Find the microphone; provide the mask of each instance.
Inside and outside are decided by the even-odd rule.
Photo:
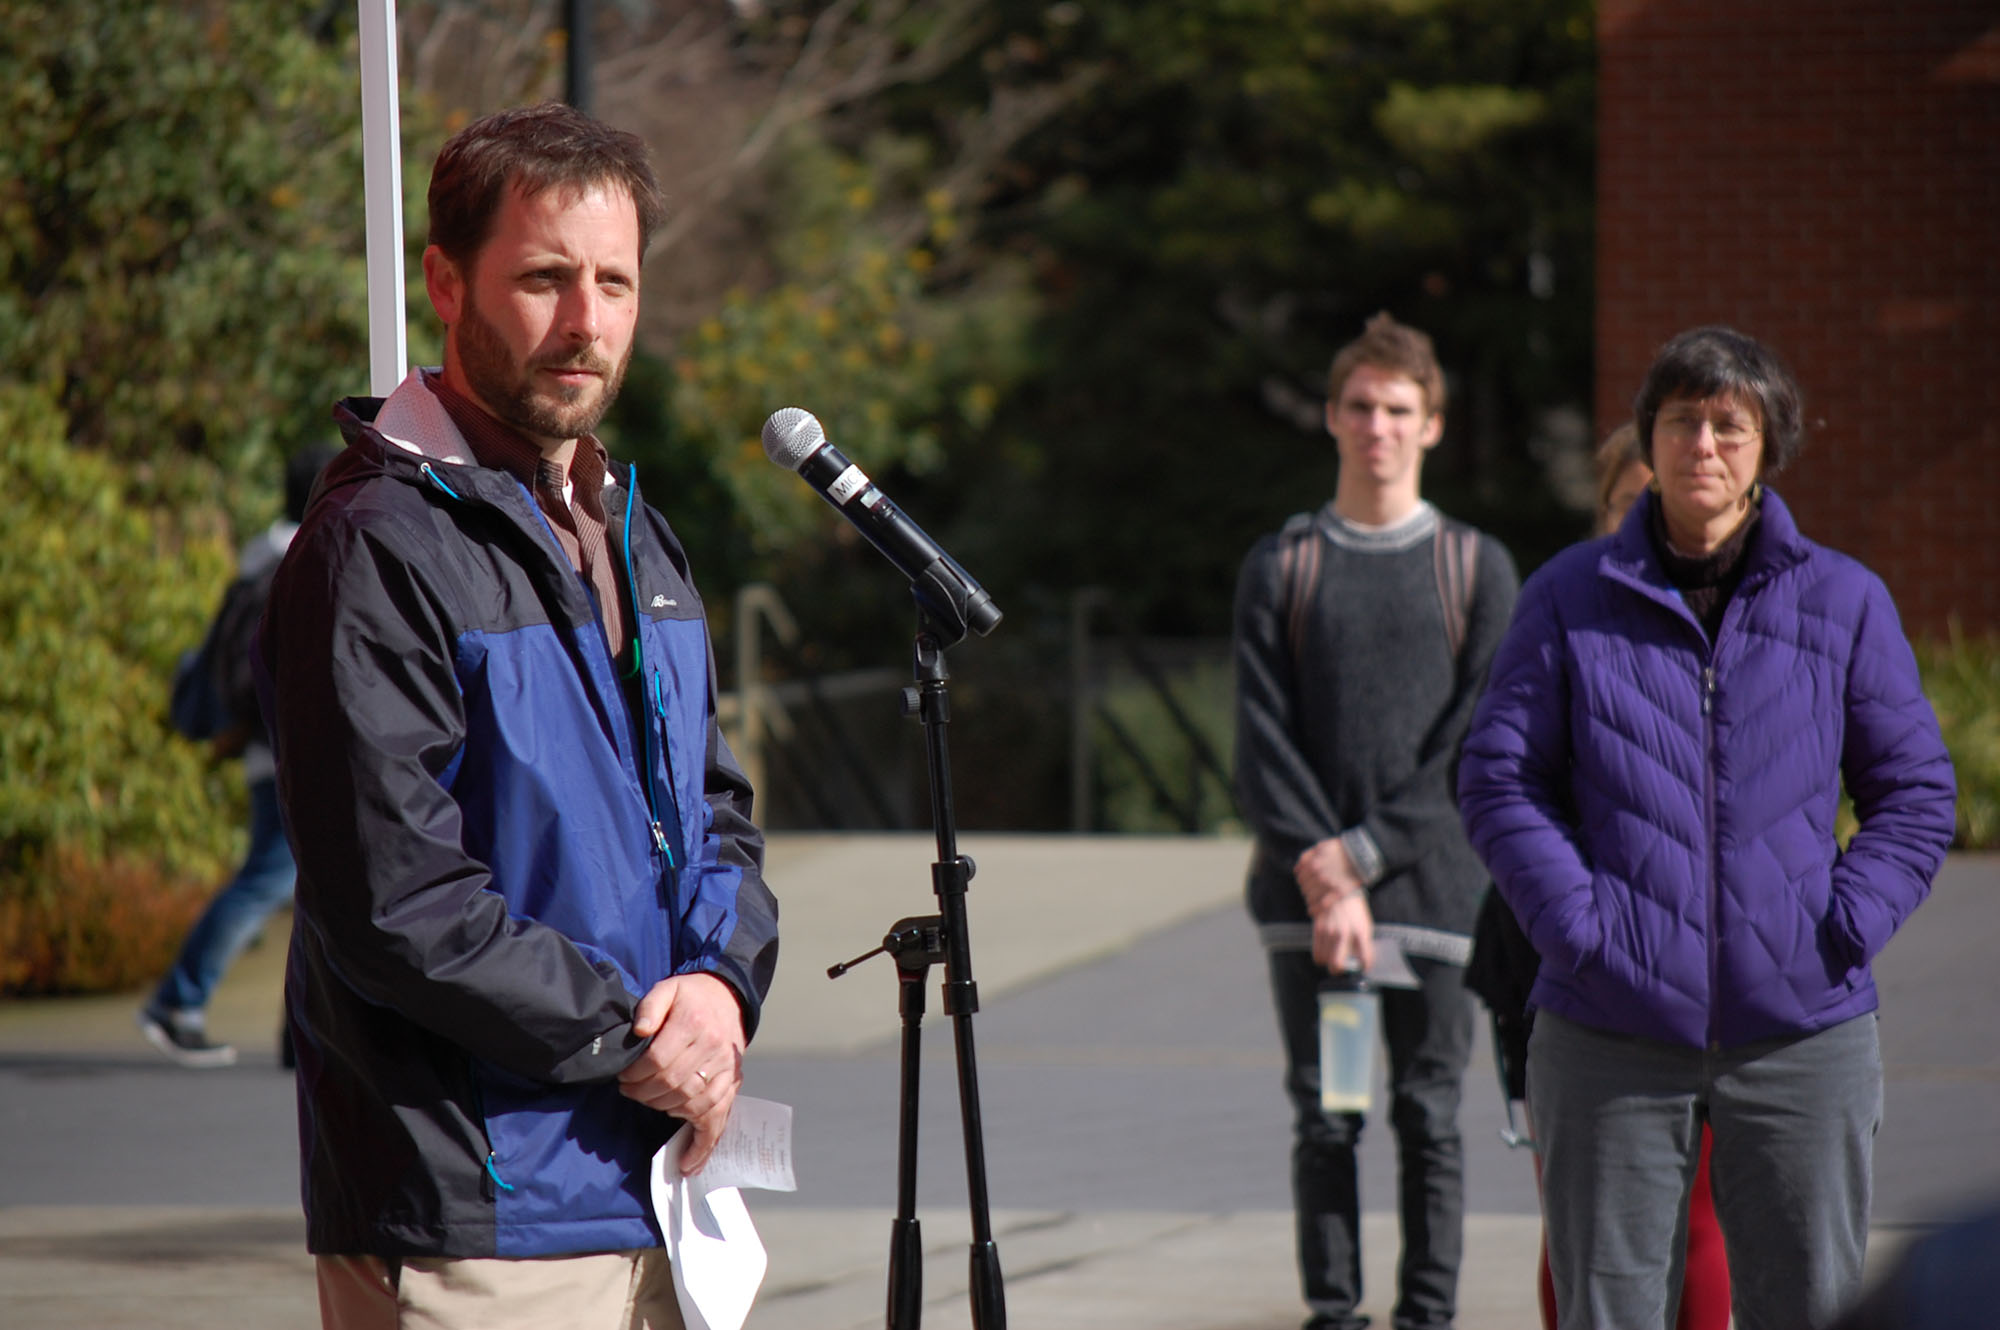
[[[821,422],[803,408],[785,407],[771,414],[761,431],[765,450],[772,462],[797,472],[908,578],[921,608],[957,641],[968,626],[984,637],[1001,621],[1002,614],[978,583],[877,488],[864,473],[827,441]]]

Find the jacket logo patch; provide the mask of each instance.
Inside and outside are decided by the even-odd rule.
[[[651,608],[662,608],[677,607],[678,603],[675,599],[667,597],[661,594],[656,594],[651,600]]]

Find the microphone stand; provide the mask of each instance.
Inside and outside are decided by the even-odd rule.
[[[930,794],[938,857],[931,870],[940,913],[898,920],[877,949],[828,970],[831,979],[878,953],[893,956],[899,974],[899,1009],[902,1019],[897,1214],[892,1227],[886,1325],[889,1330],[919,1330],[922,1305],[922,1252],[919,1222],[915,1214],[921,1022],[928,971],[933,964],[944,963],[943,1007],[953,1022],[971,1220],[970,1295],[973,1330],[1005,1330],[1004,1292],[998,1254],[991,1232],[982,1126],[971,1018],[979,1006],[972,971],[964,895],[977,867],[971,858],[958,853],[946,731],[950,713],[944,650],[965,635],[965,619],[950,613],[939,615],[934,600],[919,592],[918,626],[914,644],[915,684],[902,690],[902,713],[920,719],[925,728]]]

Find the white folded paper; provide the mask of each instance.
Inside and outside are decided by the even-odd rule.
[[[1416,989],[1422,984],[1409,963],[1403,946],[1398,939],[1378,931],[1373,935],[1374,961],[1366,973],[1367,982],[1378,988]]]
[[[769,1263],[741,1196],[739,1187],[795,1191],[791,1151],[791,1107],[770,1101],[738,1096],[728,1124],[706,1166],[691,1177],[683,1178],[678,1167],[692,1132],[685,1123],[654,1156],[651,1173],[652,1206],[663,1233],[681,1310],[689,1330],[741,1330]]]

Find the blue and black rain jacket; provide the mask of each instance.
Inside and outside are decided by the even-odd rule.
[[[418,373],[387,399],[349,399],[336,410],[349,447],[330,467],[277,578],[260,639],[264,696],[278,754],[280,794],[300,871],[286,1001],[298,1051],[302,1177],[310,1247],[315,1253],[519,1257],[639,1248],[660,1242],[648,1205],[648,1160],[677,1123],[620,1095],[614,1077],[644,1049],[629,1028],[638,998],[663,977],[706,971],[730,984],[752,1032],[776,962],[776,905],[762,878],[762,837],[750,820],[751,790],[716,727],[711,644],[684,553],[661,516],[640,502],[629,472],[605,489],[611,551],[621,561],[634,639],[622,672],[607,646],[588,584],[575,573],[527,491],[509,474],[479,466]]]

